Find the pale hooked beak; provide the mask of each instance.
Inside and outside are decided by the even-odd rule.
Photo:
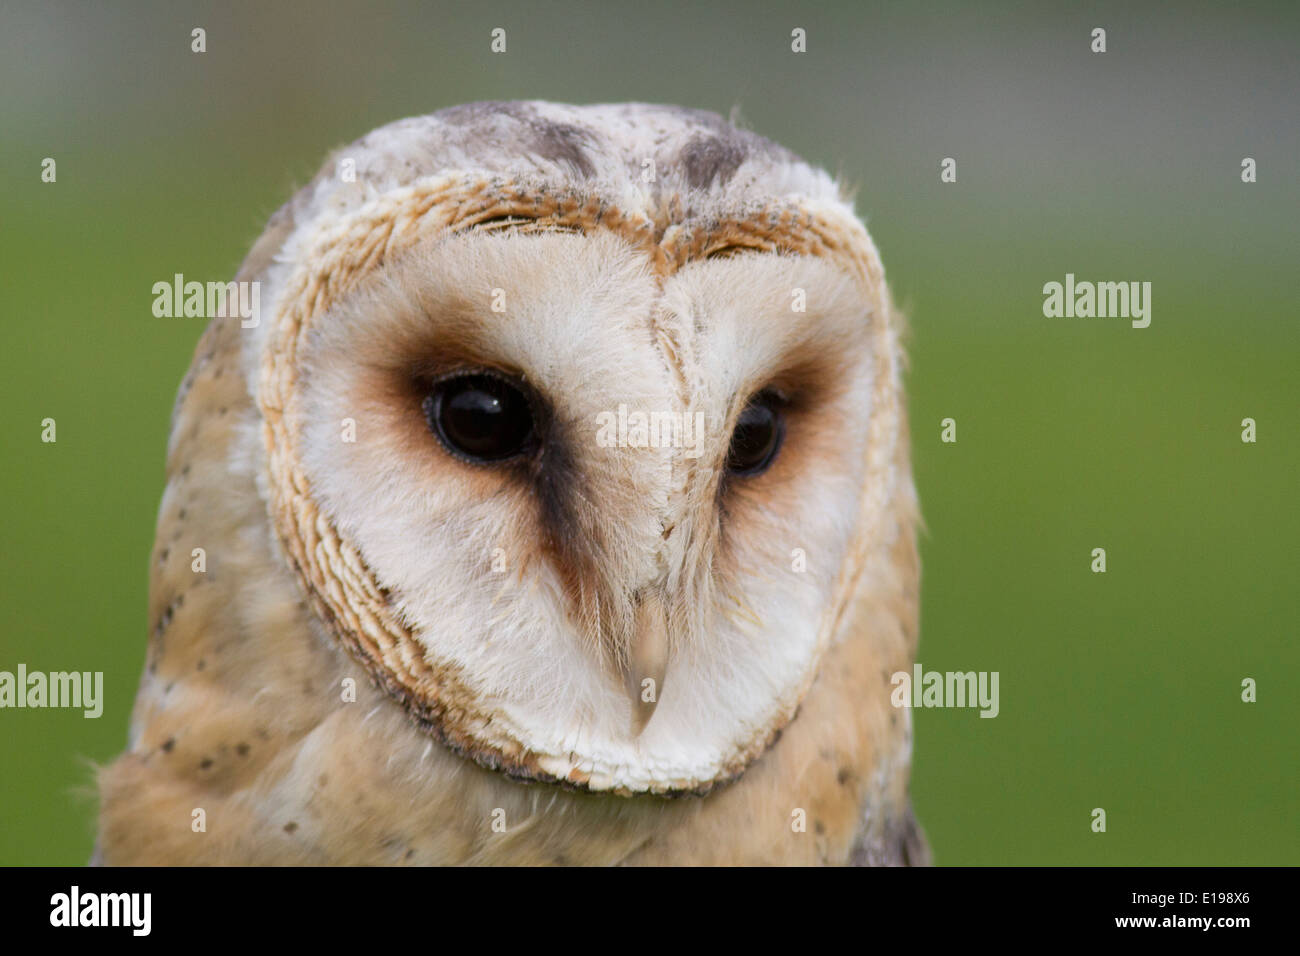
[[[629,653],[629,668],[626,674],[626,687],[632,706],[632,720],[631,731],[633,738],[640,735],[655,712],[662,693],[669,649],[667,615],[662,598],[656,589],[649,589],[640,595]]]

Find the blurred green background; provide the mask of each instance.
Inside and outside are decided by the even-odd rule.
[[[83,863],[94,841],[88,765],[119,753],[145,651],[147,573],[172,400],[202,329],[202,320],[153,318],[151,284],[173,276],[228,279],[269,215],[334,147],[394,119],[480,98],[671,102],[741,114],[746,124],[851,181],[912,327],[910,393],[916,471],[924,515],[921,661],[928,669],[1000,671],[1001,715],[983,721],[974,710],[916,711],[913,800],[940,864],[1300,864],[1297,787],[1300,342],[1298,287],[1300,12],[1293,4],[1212,6],[857,4],[546,4],[487,1],[477,4],[9,3],[0,11],[0,261],[2,268],[0,669],[103,670],[108,704],[98,721],[71,711],[0,710],[0,864]],[[1082,279],[1151,281],[1152,326],[1138,331],[1121,319],[1045,319],[1041,288],[1070,272]],[[508,53],[488,53],[492,28],[507,29]],[[939,421],[956,418],[959,442],[941,445]],[[58,419],[58,444],[40,443],[42,418]],[[1107,548],[1108,573],[1089,573],[1092,548]],[[940,184],[942,158],[958,160],[958,183]],[[1241,443],[1241,418],[1258,421],[1258,444]],[[792,28],[807,29],[808,53],[790,53]],[[1106,808],[1108,833],[1090,832],[1091,808]],[[1258,183],[1240,182],[1244,156],[1258,160]],[[1107,29],[1107,53],[1088,50],[1094,26]],[[1258,703],[1240,702],[1242,678],[1258,681]],[[207,53],[189,51],[193,27],[207,29]],[[39,180],[45,156],[57,159],[57,183]]]

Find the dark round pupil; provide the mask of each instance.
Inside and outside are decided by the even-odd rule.
[[[508,458],[522,451],[532,437],[533,423],[528,401],[520,391],[502,380],[488,375],[470,374],[440,382],[425,402],[425,412],[431,427],[449,450],[471,459],[487,461]]]
[[[732,437],[727,464],[728,470],[737,475],[751,475],[766,470],[775,458],[783,437],[784,423],[774,397],[766,394],[760,394],[750,402],[740,415]]]

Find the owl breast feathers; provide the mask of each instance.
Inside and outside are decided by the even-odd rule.
[[[832,179],[777,145],[704,112],[643,104],[584,106],[518,102],[470,104],[384,126],[331,156],[317,176],[274,215],[235,278],[257,291],[254,315],[212,319],[175,405],[152,569],[150,645],[125,753],[101,771],[100,859],[108,863],[568,863],[581,864],[918,863],[928,854],[909,807],[910,711],[890,706],[891,674],[911,668],[917,637],[916,511],[901,383],[900,327],[873,243]]]

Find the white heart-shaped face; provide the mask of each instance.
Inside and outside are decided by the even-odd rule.
[[[381,218],[362,208],[350,229],[338,226],[281,278],[258,390],[267,425],[272,508],[281,537],[307,589],[342,641],[427,728],[465,754],[510,774],[626,793],[703,790],[742,771],[791,719],[812,679],[858,569],[879,407],[895,387],[885,304],[848,260],[763,211],[723,223],[721,235],[746,234],[750,241],[717,257],[703,228],[648,243],[634,213],[617,213],[622,230],[581,222],[565,231],[504,221],[487,228],[412,230],[403,242],[387,238],[382,264],[367,267],[365,224]],[[492,375],[526,396],[534,434],[527,450],[503,461],[477,461],[457,452],[429,419],[432,396],[471,375]],[[738,420],[754,396],[772,396],[783,437],[774,456],[752,475],[728,467]]]

